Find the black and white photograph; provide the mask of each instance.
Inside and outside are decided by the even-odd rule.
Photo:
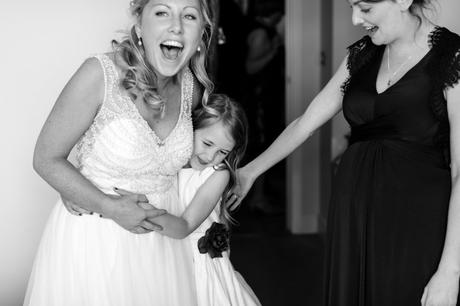
[[[0,31],[3,43],[0,52],[4,67],[0,80],[2,90],[0,178],[3,216],[0,225],[0,306],[460,306],[460,0],[25,0],[0,2]]]

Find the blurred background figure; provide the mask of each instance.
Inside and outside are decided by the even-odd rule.
[[[247,158],[251,159],[261,153],[276,137],[285,128],[285,75],[284,24],[284,1],[280,0],[261,1],[253,1],[248,15],[250,20],[246,43],[247,49],[245,65],[247,75],[245,103],[250,121],[252,123]],[[265,214],[278,214],[284,212],[285,200],[285,162],[281,162],[266,173],[255,185],[249,198],[251,210]]]
[[[219,0],[217,9],[218,21],[218,25],[215,35],[215,40],[216,45],[215,50],[212,69],[216,88],[216,92],[221,92],[226,94],[241,103],[243,102],[245,88],[244,86],[246,79],[245,62],[247,50],[246,43],[246,39],[248,31],[248,18],[244,13],[242,8],[235,0]]]
[[[213,0],[217,26],[214,35],[214,51],[210,59],[212,73],[217,92],[225,93],[242,104],[250,121],[249,138],[249,145],[245,160],[251,160],[263,151],[285,127],[285,75],[284,28],[284,0]],[[251,191],[251,196],[247,198],[249,205],[245,205],[250,211],[265,214],[283,214],[285,205],[285,163],[282,162],[263,176]]]

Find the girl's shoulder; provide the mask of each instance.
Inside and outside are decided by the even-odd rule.
[[[209,180],[207,179],[228,181],[230,174],[226,168],[213,166],[215,167],[208,167],[201,170],[196,170],[192,168],[184,168],[180,170],[179,175],[181,180],[185,180],[194,181],[200,185]]]
[[[205,188],[214,188],[217,186],[225,186],[228,184],[230,177],[229,170],[216,170],[212,167],[208,167],[202,170],[197,170],[190,168],[184,168],[180,170],[178,176],[178,180],[179,190],[184,190],[197,189],[204,185],[213,186]]]
[[[229,176],[229,172],[227,168],[222,165],[215,165],[217,166],[208,167],[200,171],[198,171],[199,175],[203,180],[207,180],[211,177],[221,178],[225,178]]]

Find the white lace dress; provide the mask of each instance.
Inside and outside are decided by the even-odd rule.
[[[211,258],[208,253],[200,254],[198,247],[198,240],[205,235],[207,229],[209,229],[214,222],[220,222],[220,206],[218,204],[208,217],[188,238],[190,243],[190,247],[193,252],[197,293],[198,305],[203,306],[257,306],[261,304],[252,290],[239,273],[234,269],[229,257],[229,251],[222,252],[222,257]],[[201,186],[215,171],[211,166],[201,171],[198,171],[191,168],[182,169],[179,173],[179,194],[181,202],[186,206],[190,204],[197,191]]]
[[[187,240],[176,240],[154,233],[137,235],[129,232],[110,220],[94,215],[73,216],[68,212],[59,200],[51,214],[43,234],[29,282],[24,305],[39,306],[183,306],[196,305],[196,298],[192,254]],[[130,98],[120,92],[118,74],[113,62],[105,55],[97,55],[103,68],[105,81],[105,94],[104,101],[91,126],[77,145],[78,170],[104,193],[113,193],[113,186],[137,193],[146,194],[151,202],[159,208],[165,208],[169,213],[180,215],[184,209],[178,198],[177,173],[188,160],[192,151],[193,134],[191,118],[193,79],[190,70],[186,69],[181,77],[181,112],[177,123],[169,136],[162,142],[141,116]]]

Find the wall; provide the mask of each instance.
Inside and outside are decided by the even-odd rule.
[[[287,0],[286,5],[286,116],[286,121],[290,122],[300,115],[306,108],[320,88],[320,18],[320,0]],[[319,133],[315,133],[311,138],[291,154],[287,160],[287,226],[292,233],[302,233],[317,232],[319,228],[320,194],[319,178],[320,170],[320,140]]]
[[[446,27],[452,31],[460,35],[460,21],[459,17],[460,7],[460,1],[456,0],[438,0],[438,4],[436,5],[437,17],[436,23]]]
[[[60,91],[72,74],[85,59],[92,54],[110,50],[110,42],[112,38],[121,36],[115,31],[126,28],[130,21],[128,17],[129,0],[81,0],[77,1],[63,0],[23,0],[19,1],[1,1],[0,6],[0,26],[2,70],[0,77],[0,90],[2,110],[0,114],[0,138],[2,142],[0,154],[0,182],[2,215],[0,224],[0,302],[2,306],[22,305],[24,294],[34,255],[47,217],[57,197],[57,193],[35,174],[32,168],[32,155],[35,142],[42,125]]]

